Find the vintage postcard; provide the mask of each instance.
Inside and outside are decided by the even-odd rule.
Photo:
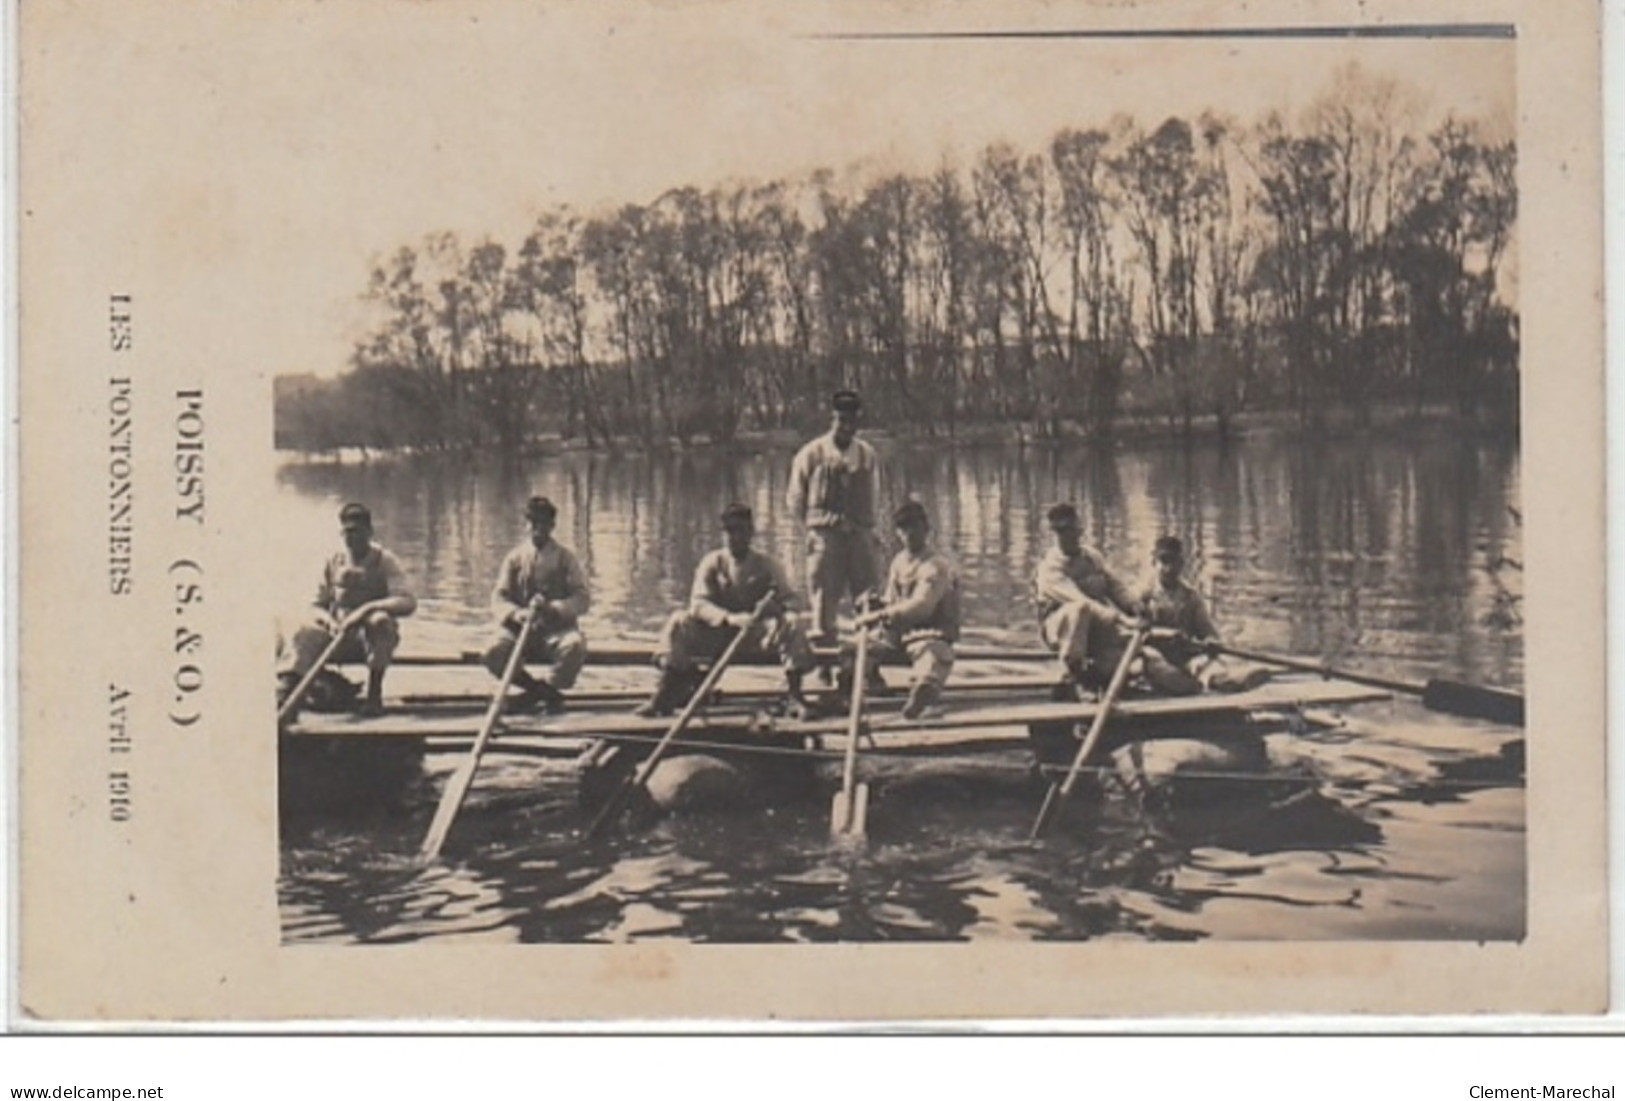
[[[21,581],[19,1026],[212,1021],[1046,1020],[1398,1013],[1596,1013],[1606,1008],[1599,16],[1587,3],[773,3],[30,0],[19,9]]]

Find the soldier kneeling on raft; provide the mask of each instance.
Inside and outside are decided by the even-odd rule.
[[[799,601],[779,562],[753,548],[754,527],[752,509],[739,503],[729,505],[720,516],[725,538],[724,546],[708,554],[697,567],[688,607],[671,614],[661,632],[654,657],[662,672],[656,692],[635,711],[641,717],[667,715],[685,704],[701,680],[700,663],[716,661],[740,629],[750,631],[740,650],[742,658],[772,656],[784,666],[786,681],[785,716],[795,719],[805,718],[808,708],[801,688],[805,673],[813,667],[814,659],[804,628],[794,614]],[[768,604],[753,622],[753,611],[765,597]]]
[[[1184,546],[1178,537],[1164,534],[1154,544],[1152,573],[1139,591],[1137,604],[1151,629],[1142,652],[1145,679],[1156,692],[1172,695],[1195,695],[1203,691],[1240,692],[1255,688],[1270,680],[1270,671],[1258,666],[1229,664],[1217,651],[1220,639],[1202,595],[1184,579]]]
[[[879,605],[858,615],[856,629],[870,631],[871,653],[878,661],[895,654],[905,655],[912,667],[909,694],[901,715],[906,719],[920,718],[936,708],[954,662],[953,645],[959,637],[961,600],[957,566],[931,544],[931,525],[925,509],[918,501],[908,501],[897,509],[892,520],[903,547],[893,559]],[[842,650],[842,685],[852,684],[856,650],[849,644]]]

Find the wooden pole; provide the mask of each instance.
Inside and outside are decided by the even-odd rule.
[[[335,630],[333,636],[314,663],[307,671],[278,709],[277,724],[279,729],[286,725],[323,669],[337,651],[351,629],[340,624]]]
[[[870,633],[867,627],[859,626],[843,767],[842,786],[832,800],[830,825],[832,837],[862,838],[867,802],[867,785],[859,785],[856,780],[857,748],[861,734],[868,669]]]
[[[1384,678],[1330,667],[1325,665],[1220,645],[1215,648],[1218,652],[1246,660],[1319,675],[1418,697],[1429,710],[1522,727],[1525,723],[1525,701],[1523,695],[1501,689],[1480,687],[1447,680],[1433,679],[1424,684]]]
[[[644,785],[671,743],[687,726],[776,595],[776,591],[770,589],[755,606],[746,625],[739,629],[722,655],[713,665],[699,687],[692,695],[680,714],[636,772],[614,789],[586,830],[585,837],[596,837],[617,815],[627,797],[634,790]]]
[[[471,786],[477,767],[506,704],[507,694],[518,669],[523,663],[526,647],[537,616],[533,609],[522,625],[498,686],[468,755],[447,783],[420,850],[420,858],[425,862],[435,859],[439,854],[453,822]]]

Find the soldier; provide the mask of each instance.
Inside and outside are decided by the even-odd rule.
[[[874,530],[878,491],[878,462],[872,446],[856,437],[862,405],[858,393],[841,389],[832,396],[832,430],[806,444],[793,459],[787,501],[790,513],[807,530],[807,584],[816,641],[834,643],[837,606],[845,593],[855,598],[876,587],[878,576]]]
[[[753,514],[746,505],[730,504],[721,515],[726,545],[708,554],[699,565],[694,578],[689,606],[672,614],[665,623],[655,653],[662,672],[657,692],[635,712],[644,717],[668,714],[684,704],[700,680],[699,662],[716,660],[737,632],[746,627],[758,602],[771,593],[768,605],[741,647],[740,655],[773,655],[784,665],[786,679],[786,715],[798,720],[808,713],[801,687],[805,673],[813,667],[813,656],[804,629],[792,613],[797,599],[780,563],[751,547],[754,534]]]
[[[338,661],[364,660],[368,669],[367,691],[359,709],[362,715],[374,716],[382,713],[382,688],[385,675],[399,640],[398,619],[414,614],[418,603],[406,586],[403,570],[395,556],[374,541],[371,511],[361,503],[348,503],[339,511],[343,547],[326,559],[316,591],[313,614],[296,629],[289,646],[281,647],[278,675],[280,703],[314,665],[338,632],[346,637],[332,655]]]
[[[1033,585],[1043,641],[1059,655],[1073,684],[1080,688],[1100,687],[1109,679],[1127,646],[1123,630],[1134,622],[1137,602],[1133,593],[1109,570],[1100,551],[1082,544],[1078,513],[1071,503],[1054,505],[1046,514],[1056,542],[1040,561]]]
[[[502,562],[492,598],[492,609],[499,622],[499,634],[483,655],[483,662],[493,676],[502,677],[524,622],[536,618],[513,683],[521,690],[509,707],[523,711],[541,707],[550,713],[562,712],[567,704],[563,692],[572,686],[587,658],[587,646],[577,622],[590,606],[590,592],[583,570],[572,552],[552,539],[558,510],[547,497],[531,497],[524,508],[531,538],[509,552]],[[535,679],[523,668],[524,661],[551,661],[553,666],[549,682]]]
[[[904,548],[892,560],[880,606],[861,614],[856,622],[860,631],[882,624],[883,629],[871,635],[871,648],[877,661],[901,652],[913,666],[910,689],[902,714],[907,719],[919,718],[939,701],[954,662],[953,644],[958,640],[960,627],[960,598],[958,572],[954,563],[930,544],[930,521],[922,504],[910,500],[894,512],[894,525]]]

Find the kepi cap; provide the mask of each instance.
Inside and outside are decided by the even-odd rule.
[[[899,528],[914,526],[930,527],[929,517],[923,505],[919,501],[909,500],[897,508],[893,515],[893,526]]]
[[[1076,526],[1079,520],[1077,509],[1071,503],[1058,503],[1049,508],[1047,512],[1047,521],[1052,528],[1058,528],[1064,526]]]
[[[753,526],[753,512],[748,506],[737,502],[728,505],[720,514],[721,523],[726,528]]]
[[[842,389],[834,392],[831,398],[831,408],[837,413],[858,413],[862,407],[861,396],[853,389]]]
[[[525,513],[527,519],[555,519],[557,515],[557,508],[546,496],[533,496],[526,502]]]

